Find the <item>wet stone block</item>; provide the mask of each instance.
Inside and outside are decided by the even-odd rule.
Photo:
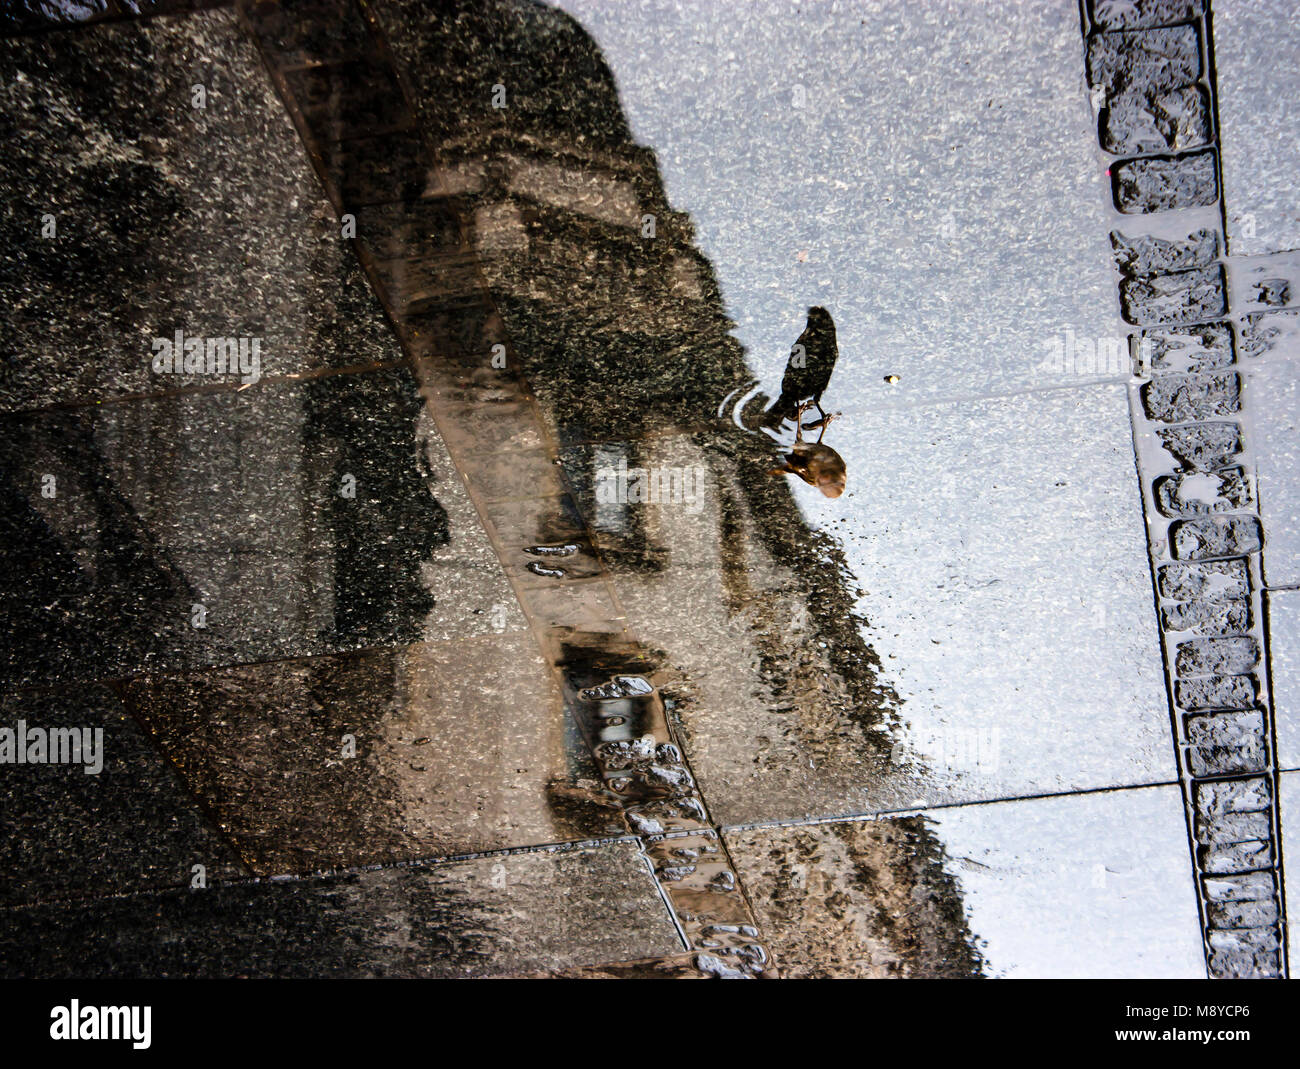
[[[696,966],[696,955],[683,954],[667,957],[627,962],[614,962],[582,966],[570,969],[530,975],[523,978],[552,979],[707,979],[711,976]]]
[[[416,256],[432,258],[437,251],[457,251],[466,248],[460,217],[453,202],[440,198],[403,203],[389,203],[362,207],[357,213],[357,238],[368,254],[378,261]]]
[[[943,849],[932,824],[919,816],[899,819],[735,831],[727,833],[727,844],[764,935],[769,941],[783,976],[797,978],[954,978],[980,976],[984,963],[964,920],[959,887],[934,854]]]
[[[1214,150],[1205,151],[1175,157],[1152,157],[1118,163],[1113,168],[1113,192],[1116,209],[1126,214],[1139,214],[1213,205],[1218,198]]]
[[[280,65],[286,67],[341,60],[355,53],[359,43],[367,40],[366,27],[355,0],[260,0],[246,7],[249,23],[262,48]]]
[[[1272,835],[1271,812],[1267,810],[1240,813],[1232,812],[1221,813],[1205,820],[1194,821],[1194,834],[1197,842],[1203,844],[1227,843],[1269,839]]]
[[[1220,243],[1217,230],[1201,229],[1190,234],[1186,240],[1175,241],[1144,235],[1131,238],[1119,231],[1112,231],[1110,238],[1117,269],[1127,277],[1141,277],[1210,266],[1219,255]],[[1219,326],[1226,331],[1226,323]]]
[[[156,746],[180,769],[188,789],[216,819],[252,869],[261,875],[405,861],[607,835],[611,829],[610,811],[598,805],[566,803],[565,789],[596,774],[584,744],[567,733],[560,701],[531,635],[510,619],[514,630],[451,643],[427,643],[339,658],[323,657],[136,680],[124,687],[128,708],[151,732]],[[340,758],[343,735],[354,738],[357,758]]]
[[[1144,410],[1148,418],[1154,421],[1169,423],[1179,423],[1203,420],[1233,414],[1240,410],[1240,378],[1233,372],[1201,376],[1163,376],[1143,385],[1141,395]]]
[[[1249,577],[1246,560],[1226,560],[1203,563],[1175,564],[1166,565],[1159,570],[1158,585],[1162,597],[1181,600],[1197,598],[1213,601],[1227,601],[1245,598],[1249,592]]]
[[[471,485],[487,502],[521,498],[556,497],[564,493],[555,464],[548,453],[538,450],[522,450],[507,454],[478,454],[464,460],[466,477]]]
[[[1221,602],[1195,600],[1161,608],[1163,630],[1217,636],[1241,634],[1249,630],[1251,619],[1249,603],[1245,600]]]
[[[1255,289],[1251,296],[1251,300],[1257,303],[1270,306],[1283,307],[1290,303],[1290,280],[1283,278],[1267,278],[1255,284]]]
[[[421,139],[413,133],[400,132],[381,137],[329,143],[321,146],[322,164],[325,173],[346,207],[398,201],[414,201],[424,193],[430,181],[424,158],[424,148]]]
[[[1108,98],[1113,98],[1131,87],[1154,93],[1166,91],[1195,83],[1201,72],[1199,33],[1196,27],[1190,25],[1136,32],[1113,32],[1094,34],[1088,39],[1087,60],[1089,85],[1103,87]]]
[[[1180,643],[1177,648],[1176,661],[1176,674],[1183,677],[1215,674],[1238,675],[1251,672],[1259,662],[1258,644],[1253,637],[1213,638],[1192,640]]]
[[[727,975],[752,975],[766,967],[768,959],[767,950],[757,943],[758,932],[715,832],[670,838],[652,838],[647,843],[647,853],[681,923],[692,948],[706,952],[727,969]]]
[[[571,496],[565,495],[560,497],[493,503],[486,508],[486,515],[503,546],[510,550],[521,550],[541,544],[554,544],[584,540],[586,536],[585,520]]]
[[[1210,927],[1214,929],[1236,929],[1265,927],[1275,924],[1278,919],[1278,911],[1276,903],[1270,900],[1259,902],[1239,902],[1235,901],[1207,903],[1207,917]]]
[[[522,400],[519,387],[508,383],[518,368],[519,362],[500,318],[484,300],[480,293],[443,305],[435,305],[417,315],[408,316],[404,321],[408,347],[419,357],[426,356],[436,360],[435,392],[447,399],[470,403],[490,403]],[[477,388],[456,387],[448,389],[443,384],[444,375],[455,368],[466,369],[481,381]],[[447,254],[443,259],[449,268],[456,263],[455,273],[463,277],[475,268],[473,253]],[[505,347],[504,354],[497,348],[497,344]]]
[[[1300,352],[1300,313],[1292,310],[1276,312],[1255,312],[1244,317],[1241,322],[1240,344],[1242,353],[1250,359],[1276,349],[1289,353]]]
[[[1275,929],[1261,928],[1235,931],[1212,930],[1207,933],[1210,946],[1210,971],[1215,977],[1230,978],[1274,977],[1280,975],[1278,934]]]
[[[427,255],[375,262],[374,269],[387,302],[403,316],[415,317],[433,309],[445,308],[449,305],[476,299],[479,294],[480,284],[476,261],[472,254],[450,254],[434,251]],[[471,358],[487,365],[493,357],[489,348],[471,354]]]
[[[540,425],[532,406],[522,403],[507,403],[495,405],[438,405],[436,416],[439,430],[450,449],[470,453],[495,453],[543,449],[545,444]]]
[[[1213,676],[1190,680],[1177,680],[1176,685],[1176,698],[1178,705],[1185,709],[1195,711],[1214,709],[1249,709],[1255,704],[1257,687],[1253,678],[1237,676]]]
[[[518,551],[508,560],[507,567],[514,580],[525,585],[545,585],[567,580],[580,580],[598,577],[603,574],[603,568],[593,549],[590,541],[586,538],[549,543],[539,543]]]
[[[1205,0],[1089,0],[1089,9],[1093,24],[1102,29],[1113,30],[1121,29],[1128,30],[1167,25],[1197,18],[1202,14]]]
[[[1209,824],[1224,815],[1269,811],[1272,799],[1269,781],[1261,776],[1253,778],[1223,782],[1197,783],[1193,784],[1193,805],[1198,824],[1203,822]]]
[[[1161,92],[1153,92],[1143,89],[1131,89],[1112,99],[1103,113],[1100,126],[1102,148],[1114,155],[1133,155],[1155,152],[1179,152],[1205,145],[1211,141],[1208,95],[1196,85]]]
[[[398,357],[389,328],[351,252],[340,241],[303,148],[232,6],[184,18],[147,19],[7,43],[2,75],[9,125],[28,133],[6,139],[9,148],[0,164],[0,183],[10,202],[58,205],[58,240],[31,242],[27,214],[0,212],[0,305],[8,310],[0,323],[0,406],[7,410],[165,390],[215,379],[204,374],[157,374],[152,369],[151,337],[260,337],[263,377],[368,363]],[[198,110],[176,96],[200,77],[199,68],[218,72],[220,102]]]
[[[1188,742],[1187,755],[1189,769],[1194,776],[1211,776],[1258,772],[1267,769],[1266,724],[1260,711],[1187,717],[1186,724]]]
[[[1266,871],[1246,874],[1204,878],[1203,885],[1207,901],[1215,903],[1240,902],[1274,902],[1276,898],[1276,887],[1273,874]]]
[[[1222,267],[1213,267],[1157,276],[1146,279],[1127,279],[1121,282],[1120,293],[1124,318],[1133,323],[1153,323],[1157,324],[1198,321],[1223,315],[1227,310],[1225,294],[1226,290]]]
[[[1229,511],[1251,507],[1253,503],[1253,494],[1243,469],[1233,468],[1211,472],[1193,472],[1157,478],[1153,485],[1153,494],[1157,507],[1163,515],[1171,517]]]
[[[47,754],[58,753],[74,760],[35,764],[0,764],[0,907],[187,886],[194,863],[204,863],[211,879],[236,877],[244,872],[232,850],[210,826],[166,759],[111,692],[98,686],[11,693],[0,705],[0,725],[18,734],[20,722],[23,753],[35,737],[46,741]]]
[[[1234,557],[1259,551],[1262,545],[1262,533],[1258,519],[1251,517],[1218,517],[1200,520],[1182,520],[1170,525],[1170,543],[1175,557],[1180,560],[1199,560],[1221,557]]]
[[[679,953],[680,940],[635,844],[624,841],[588,848],[483,857],[443,864],[424,863],[295,879],[241,883],[210,883],[206,892],[168,892],[25,910],[23,924],[0,926],[0,976],[151,978],[194,977],[304,978],[453,977],[508,975],[576,967],[593,962],[643,959]]]
[[[1159,430],[1158,434],[1164,448],[1169,452],[1186,468],[1204,470],[1222,467],[1234,459],[1242,450],[1240,425],[1232,422],[1211,422]]]
[[[412,119],[392,70],[378,59],[360,59],[327,66],[315,67],[286,72],[285,80],[316,142],[327,142],[374,134],[385,129],[411,125]]]
[[[1270,842],[1265,841],[1253,841],[1216,846],[1202,846],[1197,849],[1198,865],[1202,872],[1209,874],[1232,874],[1266,870],[1272,867],[1273,855]]]

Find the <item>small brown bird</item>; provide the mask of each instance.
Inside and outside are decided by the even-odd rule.
[[[838,414],[827,415],[805,428],[802,419],[809,403],[799,405],[795,416],[796,440],[792,450],[786,456],[784,466],[769,470],[769,475],[793,474],[819,489],[826,497],[837,498],[843,493],[846,483],[846,467],[843,458],[834,450],[822,443],[825,431]],[[820,427],[821,432],[816,443],[803,442],[803,430]]]

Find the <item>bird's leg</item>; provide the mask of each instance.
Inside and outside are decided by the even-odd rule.
[[[815,400],[808,402],[816,407],[821,417],[817,420],[803,425],[803,429],[808,430],[816,429],[823,426],[827,419],[827,414],[818,401]]]
[[[839,412],[834,414],[824,414],[823,418],[820,422],[821,429],[818,440],[818,444],[821,444],[823,438],[826,430],[834,419],[838,418]]]
[[[806,411],[808,406],[808,402],[803,402],[798,406],[795,419],[796,431],[796,442],[802,442],[803,427],[803,416]]]

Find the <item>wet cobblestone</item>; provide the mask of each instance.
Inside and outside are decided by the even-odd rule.
[[[1220,255],[1218,235],[1214,230],[1202,229],[1189,235],[1186,240],[1168,240],[1144,234],[1131,239],[1119,230],[1111,232],[1111,240],[1117,266],[1123,275],[1131,278],[1211,267]],[[1158,347],[1163,351],[1168,345]]]
[[[1170,375],[1158,377],[1140,387],[1144,408],[1149,419],[1167,423],[1184,423],[1233,414],[1240,410],[1241,381],[1238,375],[1229,373],[1193,377]]]
[[[1200,16],[1205,11],[1205,0],[1089,0],[1089,9],[1095,24],[1103,29],[1136,29],[1180,22]]]
[[[1199,152],[1175,157],[1150,157],[1117,164],[1114,170],[1114,194],[1116,207],[1125,214],[1159,212],[1213,205],[1219,197],[1213,152]]]
[[[1214,267],[1121,282],[1121,300],[1126,320],[1136,324],[1159,324],[1200,321],[1221,316],[1226,310],[1225,285],[1222,268]]]
[[[1275,769],[1264,635],[1260,628],[1260,553],[1264,541],[1253,484],[1253,461],[1237,415],[1243,410],[1243,377],[1237,371],[1237,330],[1243,355],[1258,353],[1268,343],[1256,320],[1233,316],[1284,298],[1287,280],[1269,272],[1273,264],[1240,265],[1227,258],[1219,211],[1219,195],[1211,84],[1203,51],[1210,47],[1206,5],[1198,2],[1097,3],[1089,2],[1085,65],[1098,107],[1098,140],[1121,223],[1111,234],[1124,317],[1134,325],[1190,324],[1133,334],[1139,372],[1131,396],[1165,648],[1195,851],[1193,861],[1202,882],[1207,964],[1212,976],[1279,976],[1282,905],[1273,871],[1279,867],[1273,798]],[[1160,218],[1170,211],[1207,220],[1196,229]]]
[[[1101,136],[1103,148],[1116,155],[1135,154],[1145,152],[1179,152],[1204,145],[1212,139],[1208,102],[1204,93],[1197,87],[1191,86],[1156,94],[1130,90],[1110,100],[1102,123]]]

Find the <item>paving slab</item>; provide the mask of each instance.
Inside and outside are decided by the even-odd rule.
[[[640,442],[632,465],[702,472],[699,507],[668,503],[615,506],[595,527],[631,625],[683,675],[676,708],[691,759],[711,805],[725,823],[821,816],[1172,780],[1176,775],[1123,386],[1100,387],[923,407],[837,424],[832,433],[850,472],[845,497],[832,502],[797,480],[767,476],[762,449],[729,457],[695,437]],[[581,504],[596,495],[599,446],[568,451],[566,465]],[[830,589],[846,572],[854,575],[844,606],[827,604]]]
[[[1300,591],[1271,591],[1268,595],[1270,672],[1273,695],[1274,724],[1277,737],[1277,762],[1280,768],[1291,770],[1300,769]]]
[[[15,639],[4,661],[7,678],[36,683],[241,662],[521,630],[525,625],[504,573],[494,558],[456,471],[429,421],[410,372],[394,369],[286,383],[262,383],[246,391],[204,392],[4,417],[5,525],[17,551],[0,574],[1,603]]]
[[[124,697],[248,863],[259,874],[305,872],[598,837],[622,831],[615,812],[585,800],[580,784],[593,788],[600,776],[527,632],[334,657],[320,657],[132,680],[123,687]]]
[[[1300,773],[1288,772],[1279,777],[1279,806],[1281,815],[1282,835],[1290,832],[1293,837],[1300,828]],[[1297,888],[1297,881],[1292,880],[1287,884],[1285,908],[1288,916],[1293,918],[1299,915],[1300,905],[1300,892]],[[1288,925],[1287,947],[1289,960],[1293,962],[1300,951],[1300,941],[1295,932],[1295,924]]]
[[[455,977],[512,974],[674,954],[682,948],[675,929],[636,846],[623,842],[588,849],[495,856],[442,865],[422,864],[302,880],[212,884],[206,890],[105,899],[76,907],[52,906],[0,911],[0,974],[10,978]]]
[[[1262,558],[1265,582],[1270,588],[1300,585],[1300,412],[1300,350],[1267,352],[1248,368],[1247,387],[1253,400],[1246,409],[1248,425],[1254,436],[1260,516],[1263,524],[1266,543]]]
[[[1300,30],[1293,5],[1284,0],[1218,0],[1213,5],[1214,49],[1225,205],[1227,209],[1229,251],[1235,255],[1254,255],[1300,248],[1300,207],[1294,195],[1294,176],[1300,165],[1300,109],[1300,80],[1295,61],[1300,52]]]
[[[1205,968],[1179,788],[1170,786],[940,809],[894,818],[726,831],[725,837],[758,916],[786,976],[1097,978],[1203,977]]]
[[[0,346],[10,355],[0,373],[0,409],[9,410],[240,379],[236,376],[156,372],[154,339],[258,338],[261,375],[290,374],[316,368],[371,364],[397,356],[387,325],[313,175],[304,151],[232,9],[0,40],[0,105],[8,148],[0,165],[0,183],[9,193],[9,208],[0,218],[0,300],[9,311],[0,330]]]
[[[7,694],[0,704],[0,729],[23,739],[0,767],[0,907],[52,901],[93,898],[189,885],[198,864],[212,880],[245,875],[233,848],[216,831],[174,769],[111,691],[98,687]],[[43,763],[12,763],[18,751],[45,759]],[[78,746],[72,747],[67,731],[76,731]],[[70,741],[55,740],[59,731]]]
[[[671,206],[690,214],[696,242],[716,273],[729,317],[758,379],[776,382],[810,305],[825,305],[835,317],[844,364],[857,372],[832,381],[827,406],[846,411],[1113,377],[1119,372],[1054,359],[1068,335],[1091,343],[1123,335],[1108,266],[1106,196],[1095,163],[1088,98],[1080,89],[1079,12],[1069,4],[980,5],[873,0],[849,6],[798,6],[772,0],[737,11],[723,2],[683,6],[664,0],[611,6],[596,0],[564,0],[558,5],[591,33],[617,76],[619,96],[635,141],[655,148]]]

